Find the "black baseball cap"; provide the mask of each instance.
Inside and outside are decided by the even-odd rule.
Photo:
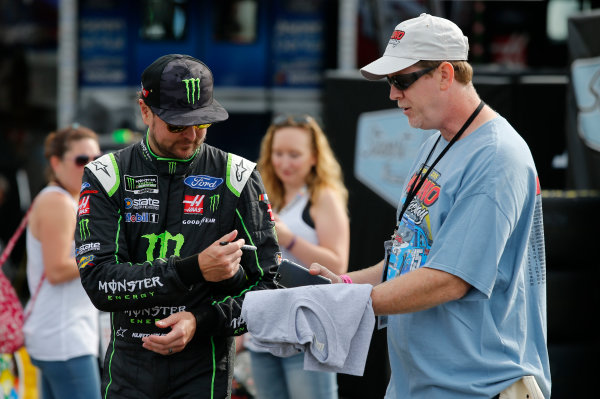
[[[229,116],[227,112],[213,97],[213,76],[211,70],[201,61],[188,55],[176,54],[169,54],[159,58],[146,68],[142,74],[142,97],[146,104],[164,121],[170,124],[187,126],[220,122],[226,120]]]

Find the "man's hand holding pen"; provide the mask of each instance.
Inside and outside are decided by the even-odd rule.
[[[226,280],[236,275],[239,270],[243,247],[245,243],[244,239],[235,240],[238,234],[237,229],[225,235],[198,254],[198,261],[200,269],[206,281],[215,282]]]

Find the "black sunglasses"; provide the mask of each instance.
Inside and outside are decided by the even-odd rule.
[[[167,130],[172,133],[179,133],[188,128],[190,126],[185,126],[171,125],[167,123]],[[203,129],[207,128],[211,126],[211,123],[207,123],[209,124],[205,124],[193,125],[194,128],[199,129]]]
[[[411,85],[421,77],[431,71],[436,69],[440,65],[420,70],[415,72],[390,76],[387,76],[387,80],[391,87],[393,85],[396,89],[404,91],[408,89]]]
[[[74,161],[77,166],[84,166],[89,162],[93,160],[96,160],[102,156],[102,154],[93,157],[89,157],[86,155],[79,155],[74,158]]]
[[[307,115],[288,115],[282,114],[284,115],[279,115],[274,118],[271,124],[277,126],[294,124],[298,125],[307,124],[314,119]]]

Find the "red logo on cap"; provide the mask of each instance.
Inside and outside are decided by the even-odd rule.
[[[398,40],[402,39],[402,38],[405,34],[405,32],[400,30],[396,30],[392,33],[391,38],[391,40]]]
[[[142,94],[145,98],[149,95],[149,91],[143,88],[142,89]]]

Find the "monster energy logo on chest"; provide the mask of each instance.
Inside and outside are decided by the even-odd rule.
[[[215,195],[210,196],[210,203],[209,205],[211,212],[215,212],[217,210],[219,203],[220,199],[220,195],[219,194],[215,194]]]
[[[200,78],[192,78],[188,79],[181,80],[185,83],[187,94],[187,99],[189,104],[194,104],[196,100],[200,100]]]
[[[79,222],[79,232],[81,239],[85,241],[86,240],[90,237],[89,224],[89,219],[80,219]]]
[[[168,163],[169,169],[169,174],[174,174],[176,170],[176,163],[175,161],[171,161]]]
[[[147,261],[151,262],[155,259],[154,254],[156,248],[156,244],[160,241],[159,252],[159,258],[163,258],[167,257],[167,252],[169,247],[169,243],[172,242],[175,246],[173,250],[172,254],[176,256],[180,256],[180,251],[185,241],[184,236],[180,233],[174,236],[167,231],[160,234],[146,234],[141,237],[148,239],[148,247],[146,251]]]

